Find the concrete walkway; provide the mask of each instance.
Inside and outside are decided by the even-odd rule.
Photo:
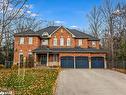
[[[109,70],[95,69],[64,69],[60,74],[58,78],[57,83],[56,95],[126,95],[126,75],[118,72]]]

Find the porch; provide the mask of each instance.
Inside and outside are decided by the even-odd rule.
[[[59,66],[60,65],[59,62],[59,54],[57,53],[34,53],[34,58],[35,56],[34,60],[35,62],[35,66],[39,65],[48,66]]]

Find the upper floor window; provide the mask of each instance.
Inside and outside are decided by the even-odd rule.
[[[24,44],[24,37],[20,37],[20,42],[18,43],[23,44]]]
[[[67,46],[71,46],[71,39],[69,38],[67,38]]]
[[[62,36],[60,39],[60,46],[64,46],[64,38]]]
[[[57,39],[58,38],[54,37],[53,44],[55,46],[57,46]]]
[[[96,47],[96,42],[94,41],[92,41],[92,47]]]
[[[42,45],[48,45],[48,39],[43,39],[42,41]]]
[[[82,39],[79,39],[78,42],[78,46],[81,46],[82,44]]]
[[[29,44],[32,44],[33,40],[33,37],[29,37]]]

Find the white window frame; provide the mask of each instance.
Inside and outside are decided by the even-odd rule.
[[[29,37],[29,44],[32,44],[33,42],[33,37]]]
[[[82,46],[83,42],[83,40],[82,39],[78,39],[78,46]]]
[[[96,41],[92,41],[91,44],[92,42],[92,47],[96,47]]]
[[[24,37],[20,37],[19,44],[24,44]]]
[[[42,45],[48,45],[48,39],[42,39]]]
[[[67,38],[67,46],[71,46],[71,39],[69,38]]]
[[[64,38],[62,36],[60,39],[60,46],[64,46]]]
[[[57,39],[58,38],[54,37],[53,42],[53,46],[57,46]]]
[[[44,36],[48,36],[49,35],[48,32],[45,32],[41,35]]]

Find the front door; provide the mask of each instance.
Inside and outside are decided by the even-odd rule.
[[[47,56],[48,55],[44,54],[42,55],[41,56],[41,64],[46,64],[47,62]]]

